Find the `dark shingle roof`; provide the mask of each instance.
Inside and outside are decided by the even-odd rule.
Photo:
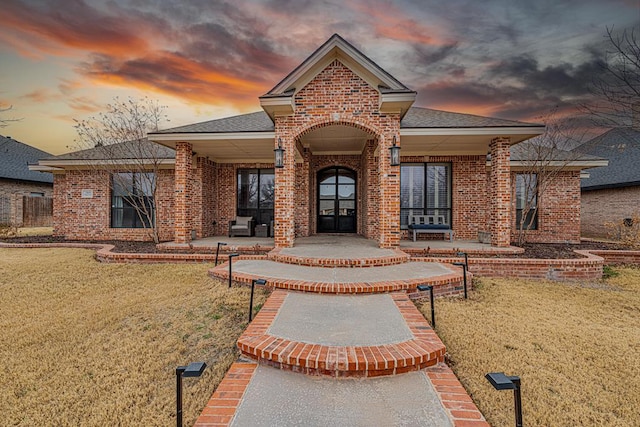
[[[146,158],[157,159],[171,159],[175,158],[175,151],[170,148],[162,146],[144,139],[139,141],[130,141],[114,144],[104,147],[99,147],[77,151],[56,156],[51,156],[39,159],[44,161],[51,160],[94,160],[123,159],[129,159],[133,158],[138,159]]]
[[[576,150],[568,150],[556,148],[545,148],[543,137],[537,137],[510,147],[510,159],[514,161],[531,162],[538,161],[538,164],[544,164],[548,161],[561,162],[591,162],[604,160],[603,158],[583,153]]]
[[[543,125],[502,119],[486,117],[468,114],[457,113],[418,107],[411,107],[401,122],[401,128],[465,128],[488,127],[538,127]]]
[[[578,147],[583,152],[608,159],[610,166],[586,170],[591,177],[581,180],[581,189],[592,190],[603,188],[640,185],[640,131],[632,128],[614,128]]]
[[[418,107],[411,107],[401,122],[401,128],[465,128],[488,127],[538,127],[543,125],[473,115],[449,112]],[[177,127],[156,132],[161,134],[182,133],[216,133],[239,132],[274,132],[274,124],[264,111],[251,113]]]
[[[263,111],[251,113],[198,123],[177,127],[156,132],[157,133],[221,133],[244,132],[265,132],[274,131],[274,125],[268,115]]]
[[[25,144],[8,137],[0,136],[0,178],[28,181],[47,183],[53,183],[53,174],[28,170],[28,164],[35,164],[40,158],[51,156],[51,154]]]

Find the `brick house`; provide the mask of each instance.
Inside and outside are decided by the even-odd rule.
[[[50,154],[8,137],[0,135],[0,224],[11,224],[17,226],[23,226],[23,215],[24,197],[52,197],[53,187],[53,178],[51,174],[38,172],[29,170],[29,165]]]
[[[166,169],[159,174],[156,218],[162,239],[186,245],[194,238],[228,234],[229,221],[238,216],[252,216],[258,224],[272,224],[275,247],[292,247],[296,238],[321,233],[354,233],[377,241],[380,247],[395,247],[408,236],[407,223],[411,215],[442,215],[457,239],[476,240],[480,231],[489,233],[492,246],[509,246],[515,231],[518,193],[517,185],[518,163],[510,158],[510,147],[544,132],[542,125],[413,107],[416,94],[339,36],[335,34],[259,100],[262,111],[173,128],[147,135],[149,140],[175,150],[175,157],[166,161]],[[99,175],[84,169],[72,154],[40,161],[40,168],[54,168],[56,201],[55,234],[77,239],[143,239],[145,235],[135,228],[113,227],[113,198],[108,171]],[[579,179],[582,164],[563,171],[547,196],[540,198],[539,220],[530,235],[534,241],[579,241],[580,207]],[[282,153],[282,164],[274,164],[274,150]],[[81,190],[91,190],[92,199],[82,199]],[[391,157],[400,149],[399,162]]]
[[[586,170],[589,176],[581,181],[581,225],[583,235],[590,237],[607,237],[610,230],[604,223],[611,222],[619,223],[627,218],[631,218],[635,215],[640,215],[640,126],[612,129],[584,144],[581,149],[589,154],[609,159],[609,166]]]

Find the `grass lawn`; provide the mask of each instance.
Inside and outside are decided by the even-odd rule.
[[[247,324],[249,291],[246,287],[227,288],[227,284],[207,277],[208,264],[172,265],[102,264],[94,261],[94,252],[89,250],[52,248],[48,249],[0,249],[0,371],[0,410],[3,425],[103,426],[108,425],[175,425],[175,366],[194,361],[205,361],[209,365],[202,378],[184,379],[184,423],[191,426],[238,353],[234,343]],[[259,307],[265,301],[265,292],[259,290],[255,303]]]
[[[30,236],[49,236],[53,234],[53,227],[23,227],[17,229],[17,236],[21,237]]]
[[[467,301],[459,298],[437,299],[436,304],[437,331],[447,347],[452,367],[490,423],[495,426],[512,426],[514,422],[513,393],[509,391],[495,391],[483,377],[487,372],[502,371],[509,375],[520,375],[522,380],[523,420],[527,426],[640,426],[640,268],[615,268],[618,275],[601,283],[581,285],[518,279],[480,279],[476,281],[477,289]],[[428,319],[429,302],[420,307]]]

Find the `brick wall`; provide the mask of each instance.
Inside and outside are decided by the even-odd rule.
[[[275,121],[276,141],[280,139],[285,150],[285,167],[276,171],[276,207],[275,211],[276,229],[275,243],[277,247],[287,247],[293,244],[296,229],[295,206],[295,185],[296,173],[293,153],[296,148],[296,142],[305,134],[321,127],[335,125],[354,126],[366,132],[379,141],[381,153],[386,153],[394,135],[399,139],[400,118],[398,114],[380,114],[379,109],[379,92],[336,59],[295,95],[295,113],[290,116],[277,116]],[[379,215],[380,245],[387,247],[396,246],[399,241],[399,171],[397,167],[391,168],[388,164],[388,156],[382,156],[377,169],[387,176],[380,180],[377,191],[381,194]],[[355,166],[360,170],[360,158]]]
[[[111,203],[110,172],[98,170],[70,170],[63,174],[54,174],[54,235],[61,236],[71,240],[120,240],[145,241],[152,240],[149,230],[141,228],[110,228]],[[174,210],[174,185],[173,170],[160,170],[157,176],[156,209],[156,219],[161,240],[172,240],[174,228],[173,214]],[[88,189],[93,191],[93,198],[81,198],[82,189]]]
[[[583,236],[592,237],[607,237],[609,229],[603,224],[606,222],[617,222],[627,218],[640,214],[640,186],[584,191],[581,195],[581,231]]]
[[[538,212],[538,229],[526,231],[526,242],[561,243],[580,243],[580,175],[579,171],[563,171],[558,174],[538,196],[539,207]],[[512,240],[517,241],[517,233],[515,217],[515,173],[512,173]]]
[[[53,197],[53,185],[49,184],[5,179],[0,178],[0,223],[5,221],[17,226],[21,226],[23,218],[23,196],[29,196],[31,192],[44,193],[45,197]]]

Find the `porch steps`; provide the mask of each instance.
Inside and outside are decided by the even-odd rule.
[[[394,250],[387,250],[392,253],[381,256],[377,256],[359,257],[356,251],[352,252],[348,257],[311,256],[307,254],[303,255],[292,253],[288,253],[286,249],[276,248],[271,251],[267,254],[267,258],[277,262],[313,267],[337,267],[354,268],[377,267],[401,264],[410,261],[410,256],[404,252],[398,249]]]
[[[405,293],[401,292],[375,296],[335,296],[327,302],[328,296],[305,296],[277,289],[271,295],[252,323],[248,327],[238,341],[238,346],[243,356],[254,361],[281,369],[305,374],[335,377],[369,377],[400,374],[433,366],[444,360],[445,347],[431,327]],[[374,342],[368,341],[368,336],[359,334],[345,337],[343,332],[350,321],[346,310],[356,311],[351,316],[364,316],[374,322],[372,316],[378,306],[388,311],[397,311],[396,326],[392,320],[388,328],[395,328],[392,332],[380,333],[385,339]],[[309,308],[312,304],[317,312],[334,311],[335,316],[326,318],[320,329],[308,324]],[[304,306],[304,299],[311,299],[308,306]],[[359,303],[352,304],[353,298],[360,298]],[[296,325],[294,329],[278,325]],[[370,298],[364,304],[361,298]],[[292,335],[305,339],[296,340]]]
[[[439,296],[460,293],[463,287],[463,276],[462,269],[446,263],[417,261],[409,261],[402,264],[364,268],[306,266],[282,263],[270,260],[266,256],[252,255],[241,255],[232,262],[232,282],[250,284],[255,279],[266,279],[268,288],[327,294],[370,294],[402,291],[412,294],[417,293],[417,286],[422,284],[433,285],[435,294]],[[228,261],[209,270],[209,276],[226,281],[229,279],[229,266]]]

